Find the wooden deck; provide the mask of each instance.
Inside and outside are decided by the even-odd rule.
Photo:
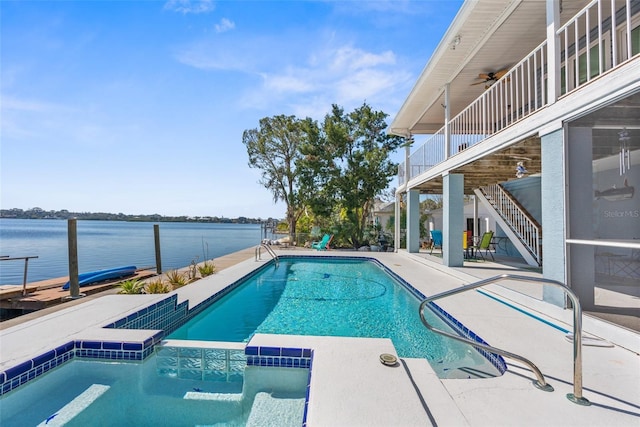
[[[0,285],[0,308],[33,311],[47,308],[72,301],[81,301],[82,299],[70,300],[70,290],[62,290],[62,285],[69,280],[68,276],[29,283],[26,286],[26,296],[22,296],[22,286],[14,285]],[[154,269],[142,269],[137,271],[135,275],[120,279],[102,282],[94,285],[80,287],[81,294],[88,295],[96,294],[107,291],[115,292],[115,288],[124,280],[135,279],[143,280],[157,275]],[[256,250],[252,247],[214,259],[216,272],[246,260],[254,256]],[[184,267],[178,271],[187,271],[190,267]]]
[[[0,308],[7,309],[38,310],[54,305],[62,303],[69,299],[70,295],[70,290],[62,290],[62,286],[69,280],[68,276],[35,282],[27,284],[25,289],[27,294],[22,296],[22,286],[10,285],[5,285],[0,287]],[[115,287],[124,280],[137,279],[144,279],[157,275],[154,271],[148,269],[144,270],[138,270],[135,275],[129,276],[124,278],[106,281],[91,285],[80,287],[81,294],[88,295],[104,291]]]

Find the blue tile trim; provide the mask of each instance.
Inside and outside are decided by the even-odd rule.
[[[442,320],[446,323],[460,335],[484,345],[490,345],[476,334],[471,331],[443,309],[433,302],[429,303],[433,312]],[[489,361],[502,375],[507,369],[507,365],[503,357],[497,354],[484,350],[485,349],[475,347],[475,349]]]
[[[311,368],[312,349],[269,347],[247,346],[245,349],[245,354],[247,357],[247,366],[275,367],[296,368]]]
[[[15,366],[11,367],[0,373],[0,395],[7,393],[49,371],[54,368],[75,358],[85,358],[126,361],[142,361],[152,353],[155,345],[161,341],[162,333],[157,333],[143,342],[134,342],[87,341],[81,340],[69,342],[37,356],[32,359]]]

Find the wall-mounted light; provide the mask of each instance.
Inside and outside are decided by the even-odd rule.
[[[461,41],[461,37],[462,36],[458,35],[452,41],[450,46],[451,50],[455,50],[458,45],[459,45]]]
[[[516,172],[516,178],[521,178],[525,176],[528,172],[525,166],[523,161],[519,161],[518,163],[517,161]]]

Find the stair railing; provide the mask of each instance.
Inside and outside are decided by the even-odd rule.
[[[255,252],[255,261],[257,261],[261,260],[261,248],[265,248],[266,250],[271,256],[275,261],[276,266],[280,265],[279,264],[279,258],[278,256],[272,248],[268,245],[264,243],[261,243],[256,247]]]
[[[512,229],[528,249],[540,266],[542,262],[541,243],[541,228],[519,204],[514,200],[512,196],[499,185],[492,185],[481,188],[488,200]]]
[[[591,402],[582,396],[582,311],[578,298],[572,290],[560,282],[548,279],[508,274],[502,274],[434,295],[423,300],[419,308],[419,313],[421,321],[430,331],[490,352],[520,361],[530,367],[536,376],[537,380],[533,382],[534,386],[544,391],[553,391],[553,387],[545,382],[544,377],[535,364],[523,357],[507,351],[444,331],[435,328],[427,321],[424,315],[424,308],[435,300],[471,290],[490,284],[506,280],[538,283],[560,287],[570,298],[573,308],[573,372],[574,392],[567,394],[567,398],[574,403],[585,406],[589,406]]]

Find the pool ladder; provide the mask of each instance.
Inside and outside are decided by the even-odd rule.
[[[267,251],[275,261],[276,266],[280,265],[279,264],[279,258],[278,256],[272,248],[268,245],[264,243],[261,243],[256,247],[255,252],[255,261],[257,261],[261,260],[261,248],[265,248]]]
[[[573,374],[574,378],[573,393],[568,393],[567,398],[574,403],[585,406],[589,406],[591,402],[582,396],[582,356],[581,352],[582,336],[582,313],[579,301],[577,297],[570,288],[560,282],[541,278],[507,274],[502,274],[434,295],[423,300],[419,308],[419,313],[422,323],[431,331],[458,341],[463,342],[502,356],[520,361],[526,365],[535,373],[537,380],[533,382],[534,386],[541,390],[550,392],[554,390],[552,386],[546,383],[544,377],[535,364],[523,357],[507,351],[444,331],[435,328],[429,324],[424,315],[424,308],[433,301],[439,299],[471,290],[490,284],[506,280],[538,283],[560,287],[570,297],[573,308]]]

